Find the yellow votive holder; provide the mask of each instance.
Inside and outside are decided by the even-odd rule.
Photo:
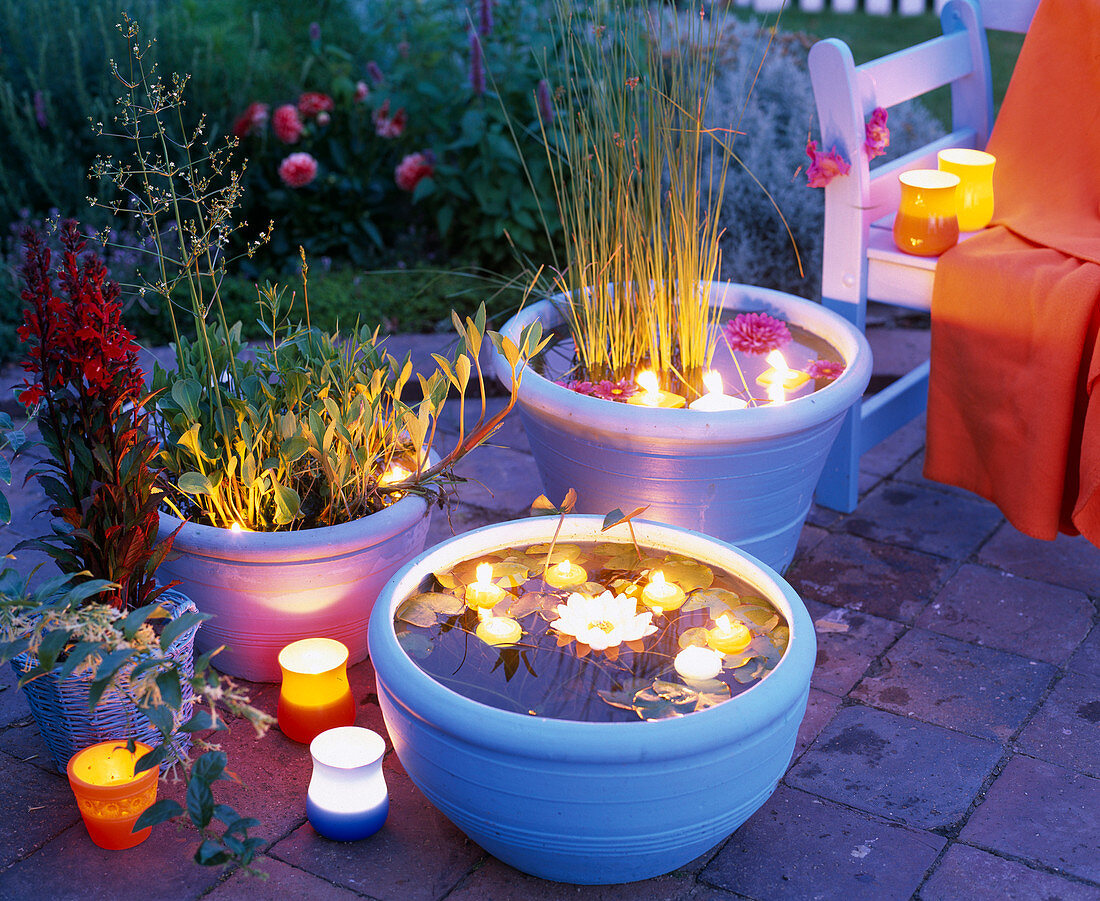
[[[959,236],[959,225],[957,217],[957,189],[961,182],[959,176],[949,172],[931,169],[915,169],[900,174],[901,197],[893,228],[893,235],[896,246],[905,253],[922,256],[937,256],[956,244]]]
[[[949,148],[938,152],[938,165],[940,170],[957,175],[961,181],[956,191],[957,203],[957,220],[960,231],[976,231],[988,225],[994,214],[993,176],[996,159],[993,155],[983,151],[965,148]]]
[[[308,744],[320,733],[336,727],[353,725],[355,718],[355,702],[347,679],[346,666],[349,654],[347,647],[339,641],[327,638],[311,638],[297,641],[283,648],[278,657],[282,678],[277,714],[279,729],[292,740]]]
[[[127,750],[127,740],[111,740],[94,745],[75,754],[67,763],[67,775],[88,833],[95,844],[106,849],[119,850],[135,846],[149,837],[151,826],[134,832],[133,827],[141,814],[156,801],[159,767],[153,766],[135,775],[135,768],[139,759],[151,750],[150,746],[136,741],[134,752]]]

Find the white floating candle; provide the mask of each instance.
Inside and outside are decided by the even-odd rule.
[[[686,595],[680,587],[672,583],[667,582],[661,571],[654,571],[642,593],[642,603],[658,612],[665,612],[675,610],[682,606],[686,599]]]
[[[716,619],[716,628],[707,631],[707,644],[716,651],[725,654],[733,654],[741,652],[748,646],[752,639],[752,633],[744,624],[735,620],[723,613]]]
[[[587,573],[584,568],[566,559],[548,569],[545,575],[545,580],[549,585],[559,588],[571,588],[582,584],[587,581]]]
[[[790,369],[787,364],[780,350],[773,350],[767,355],[766,359],[771,368],[760,374],[756,380],[759,385],[769,388],[773,385],[777,385],[788,391],[793,391],[809,381],[809,375],[803,371]],[[773,401],[777,399],[769,389],[769,396]]]
[[[705,394],[690,403],[689,409],[700,411],[709,411],[732,410],[745,408],[748,404],[745,400],[724,394],[721,376],[716,370],[708,370],[703,377],[704,386],[707,390]]]
[[[704,682],[715,678],[721,671],[723,663],[722,655],[713,649],[696,646],[689,646],[678,653],[674,659],[674,667],[679,675],[689,682]]]
[[[685,399],[681,396],[671,392],[665,391],[660,388],[657,376],[652,370],[643,370],[636,378],[637,383],[643,391],[628,398],[628,403],[642,406],[672,408],[681,408],[685,406]]]
[[[486,615],[482,612],[480,621],[476,629],[476,636],[482,641],[490,646],[509,645],[517,643],[522,636],[522,628],[516,620],[509,617]]]

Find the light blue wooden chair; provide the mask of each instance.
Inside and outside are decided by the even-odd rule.
[[[823,151],[835,148],[851,162],[850,175],[834,179],[825,190],[822,303],[864,330],[867,300],[913,309],[929,311],[937,257],[917,257],[897,251],[892,238],[892,223],[901,196],[897,175],[911,168],[937,168],[937,151],[950,147],[985,148],[993,123],[992,85],[985,27],[1025,32],[1040,0],[948,0],[941,11],[942,36],[857,66],[846,43],[831,37],[811,47],[809,63]],[[859,457],[922,412],[926,408],[929,365],[927,360],[896,381],[851,409],[832,450],[816,492],[817,503],[847,513],[857,506]],[[898,159],[871,168],[862,149],[866,121],[876,107],[890,108],[948,84],[951,90],[952,132]]]

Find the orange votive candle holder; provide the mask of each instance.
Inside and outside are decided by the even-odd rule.
[[[938,152],[938,169],[960,176],[960,183],[957,189],[957,218],[960,231],[976,231],[988,225],[994,214],[993,176],[996,159],[993,155],[983,151],[966,148],[949,148]]]
[[[935,169],[915,169],[900,173],[901,197],[893,229],[895,245],[904,252],[921,256],[937,256],[957,243],[960,231],[957,216],[957,190],[961,180],[958,175]]]
[[[90,838],[97,845],[108,850],[120,850],[135,846],[149,837],[151,826],[133,832],[133,827],[143,812],[155,803],[160,767],[154,766],[135,775],[135,766],[140,758],[151,751],[150,746],[136,741],[133,752],[128,749],[126,740],[112,740],[93,745],[76,753],[67,764],[68,779]]]
[[[283,648],[278,657],[282,678],[277,714],[278,724],[282,732],[293,740],[307,744],[320,733],[336,727],[354,725],[355,705],[348,681],[346,667],[349,654],[347,647],[339,641],[327,638],[311,638],[297,641]]]

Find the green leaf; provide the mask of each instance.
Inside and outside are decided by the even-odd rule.
[[[204,731],[208,731],[212,729],[224,730],[228,728],[221,720],[216,720],[213,714],[207,709],[203,708],[199,708],[194,713],[189,720],[178,727],[178,731],[189,733]]]
[[[199,408],[199,400],[202,394],[202,388],[198,381],[191,379],[179,379],[174,382],[171,389],[171,397],[188,419],[195,421],[200,419]]]
[[[187,813],[191,821],[196,827],[203,828],[209,824],[213,814],[214,802],[209,782],[204,779],[202,775],[196,772],[197,765],[193,771],[187,787],[186,798]]]
[[[167,651],[174,641],[189,630],[197,627],[210,616],[195,612],[188,612],[169,622],[162,631],[160,638],[160,646],[163,651]]]
[[[219,843],[213,840],[207,839],[201,843],[194,856],[194,860],[201,865],[208,866],[215,866],[220,865],[226,862],[230,859],[230,855],[222,847]]]
[[[214,496],[214,489],[210,480],[206,475],[193,471],[181,473],[177,481],[178,488],[184,493],[194,495],[201,495]]]
[[[145,810],[140,816],[133,827],[134,831],[161,824],[181,815],[184,811],[182,806],[173,799],[161,799]]]
[[[177,711],[182,704],[182,692],[180,682],[181,674],[175,670],[169,670],[158,674],[155,681],[165,704]]]
[[[300,498],[298,492],[292,488],[275,481],[273,488],[273,493],[276,505],[276,523],[282,525],[292,522],[297,515],[300,508]]]

